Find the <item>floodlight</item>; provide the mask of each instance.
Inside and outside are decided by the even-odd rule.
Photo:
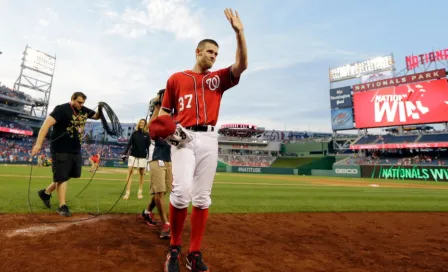
[[[394,61],[392,55],[378,57],[364,61],[345,65],[330,69],[329,73],[330,81],[332,82],[344,80],[351,79],[362,76],[362,75],[371,73],[384,71],[389,70],[393,70],[394,66]]]
[[[49,75],[53,75],[55,66],[55,58],[46,54],[28,47],[25,52],[24,55],[24,66]]]

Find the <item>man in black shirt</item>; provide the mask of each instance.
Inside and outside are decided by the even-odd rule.
[[[52,160],[53,182],[45,189],[41,190],[37,193],[47,208],[51,208],[50,200],[51,194],[54,190],[57,190],[59,205],[57,212],[63,216],[71,216],[71,212],[66,204],[67,181],[71,178],[78,178],[81,176],[82,164],[81,143],[85,125],[87,119],[100,119],[99,113],[102,107],[101,102],[97,112],[83,106],[87,97],[81,92],[76,92],[72,95],[70,103],[58,104],[45,120],[39,132],[38,137],[32,151],[32,157],[40,152],[44,140],[50,127],[53,127],[50,139],[50,151],[52,155]]]
[[[128,144],[126,148],[123,153],[123,159],[127,156],[130,149],[128,161],[128,165],[127,186],[125,196],[122,198],[125,200],[129,199],[132,180],[133,169],[137,168],[139,172],[139,182],[138,199],[143,199],[143,186],[145,171],[147,164],[147,157],[149,152],[150,140],[150,136],[148,132],[148,128],[146,124],[146,119],[140,119],[138,124],[136,128],[129,139]]]
[[[166,213],[166,207],[164,207],[164,196],[167,192],[171,192],[173,179],[171,157],[171,146],[164,140],[155,140],[154,150],[150,159],[150,191],[153,197],[147,208],[141,213],[141,217],[151,226],[156,226],[156,224],[152,211],[156,205],[162,222],[162,226],[160,236],[161,239],[170,238],[170,225]],[[158,95],[155,101],[154,111],[149,123],[151,123],[158,115],[160,108],[160,95]]]

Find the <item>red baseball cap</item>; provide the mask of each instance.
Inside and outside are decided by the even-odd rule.
[[[170,115],[161,115],[163,116],[159,116],[152,121],[148,127],[151,139],[153,140],[160,139],[164,139],[173,134],[176,130],[176,124]]]

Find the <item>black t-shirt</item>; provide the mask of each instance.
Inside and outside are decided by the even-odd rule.
[[[50,114],[56,121],[51,134],[51,140],[50,149],[51,153],[66,153],[77,154],[81,152],[81,144],[85,125],[87,118],[90,118],[94,116],[95,112],[88,108],[83,106],[79,112],[69,104],[71,103],[66,103],[56,106]]]
[[[132,133],[132,134],[125,149],[123,154],[127,154],[130,148],[130,155],[136,158],[147,158],[148,150],[149,152],[150,141],[150,137],[149,133],[145,132],[140,131],[142,130],[137,130]]]
[[[153,153],[152,160],[153,161],[161,160],[165,162],[171,162],[171,145],[169,144],[164,140],[155,140],[155,145]]]

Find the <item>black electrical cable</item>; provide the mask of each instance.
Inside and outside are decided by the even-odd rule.
[[[101,122],[104,129],[111,137],[117,138],[121,136],[122,136],[123,129],[122,128],[118,118],[115,114],[112,109],[108,104],[104,102],[100,102],[99,105],[100,105],[99,109]],[[103,110],[106,111],[106,114],[103,113]]]

